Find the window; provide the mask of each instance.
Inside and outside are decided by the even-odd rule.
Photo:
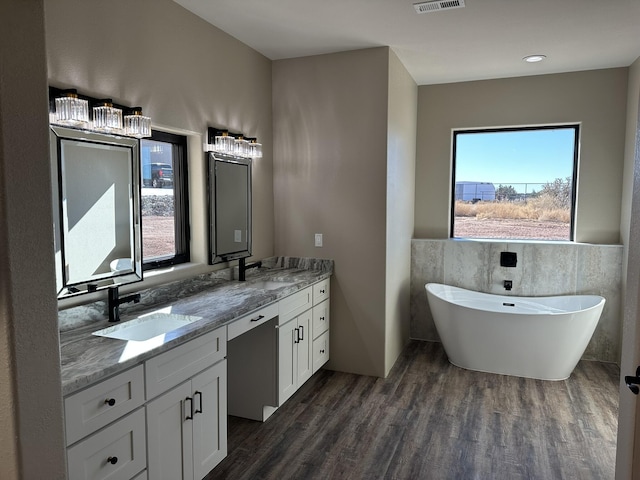
[[[183,136],[153,130],[151,138],[141,140],[141,164],[142,186],[141,191],[143,266],[144,270],[163,267],[189,261],[189,241],[187,171],[187,139]]]
[[[573,226],[579,135],[579,125],[554,126],[453,131],[453,164],[451,237],[506,239],[573,240]]]

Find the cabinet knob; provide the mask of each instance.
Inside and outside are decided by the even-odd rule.
[[[321,289],[320,292],[322,294],[326,293],[325,292],[325,289]]]
[[[325,319],[324,315],[323,317],[322,315],[320,318],[320,321],[324,321]]]
[[[321,348],[320,353],[324,354],[326,352],[324,351],[326,350],[322,349]]]
[[[110,456],[109,458],[108,456],[107,462],[111,464],[111,465],[115,465],[118,461],[118,458],[114,456]]]
[[[105,399],[104,403],[110,406],[114,406],[116,404],[116,400],[113,398],[108,398],[110,399]],[[117,462],[117,459],[116,460]]]

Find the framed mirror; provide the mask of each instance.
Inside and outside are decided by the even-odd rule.
[[[56,273],[58,298],[95,291],[115,285],[121,285],[142,280],[142,265],[140,213],[140,169],[138,139],[97,133],[56,126],[50,126],[50,143],[52,164]]]
[[[251,256],[251,160],[235,157],[230,157],[209,152],[208,158],[209,236],[209,263],[213,264]]]

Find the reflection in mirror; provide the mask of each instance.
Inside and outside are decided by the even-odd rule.
[[[211,264],[247,257],[251,255],[251,160],[209,153],[208,164],[209,208],[210,220],[210,251],[209,258]]]
[[[53,176],[57,181],[57,187],[53,189],[56,273],[58,297],[60,298],[142,280],[140,237],[140,201],[138,140],[72,129],[64,127],[51,126],[50,142]]]

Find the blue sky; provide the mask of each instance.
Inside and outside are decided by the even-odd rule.
[[[552,181],[557,178],[571,177],[573,173],[574,141],[575,129],[560,127],[556,129],[470,133],[458,133],[456,149],[456,181],[468,181],[491,182],[497,187],[501,184],[529,183],[528,191],[540,189],[540,184]],[[524,186],[514,185],[517,191],[524,191]]]

